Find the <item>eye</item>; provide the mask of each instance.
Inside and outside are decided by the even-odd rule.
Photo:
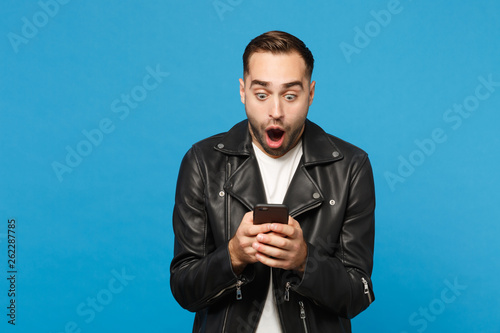
[[[283,97],[288,101],[293,101],[296,97],[296,95],[292,94],[287,94]]]
[[[267,96],[267,94],[263,93],[256,93],[256,97],[260,100],[264,100]]]

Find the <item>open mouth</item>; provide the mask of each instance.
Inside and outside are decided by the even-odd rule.
[[[267,133],[270,139],[271,140],[275,142],[279,141],[283,136],[285,132],[279,129],[271,129],[267,131]]]
[[[270,148],[279,148],[281,145],[283,141],[285,132],[282,130],[278,128],[273,128],[266,131],[267,135],[267,142]]]

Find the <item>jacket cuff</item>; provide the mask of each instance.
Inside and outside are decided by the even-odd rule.
[[[309,243],[307,243],[307,248],[308,248],[304,272],[300,272],[293,270],[289,271],[285,271],[282,277],[282,283],[285,285],[290,282],[291,289],[295,291],[302,285],[307,275],[311,270],[310,258],[311,250],[314,247]]]
[[[225,245],[227,256],[227,262],[229,266],[229,268],[233,274],[235,278],[239,279],[244,278],[245,282],[247,283],[252,281],[255,277],[255,272],[254,265],[252,264],[248,264],[245,268],[240,275],[236,274],[233,269],[231,261],[231,259],[229,251],[229,241],[227,241]]]

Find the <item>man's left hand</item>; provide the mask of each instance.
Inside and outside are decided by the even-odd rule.
[[[298,222],[289,215],[288,224],[272,223],[268,224],[269,233],[262,233],[257,235],[256,240],[252,246],[257,252],[256,257],[259,261],[268,266],[276,268],[281,268],[287,270],[294,270],[302,273],[304,272],[307,255],[307,245],[303,238],[302,230]]]

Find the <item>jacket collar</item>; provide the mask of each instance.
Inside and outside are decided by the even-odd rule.
[[[305,123],[305,129],[303,135],[303,157],[305,166],[317,164],[327,163],[339,160],[343,158],[343,154],[327,135],[322,128],[307,119]],[[252,140],[248,128],[248,120],[244,120],[233,127],[224,135],[214,148],[226,154],[233,155],[253,155]]]
[[[306,167],[320,164],[333,162],[343,158],[343,154],[320,127],[306,119],[306,126],[303,136],[303,154],[302,161],[289,186],[283,203],[289,207],[289,215],[295,217],[306,211],[322,205],[325,198],[320,186],[309,175]],[[229,155],[246,157],[244,161],[230,176],[224,184],[225,191],[245,205],[251,211],[256,204],[267,202],[264,187],[260,173],[258,163],[254,153],[248,128],[248,121],[246,120],[237,124],[216,143],[215,149]]]

